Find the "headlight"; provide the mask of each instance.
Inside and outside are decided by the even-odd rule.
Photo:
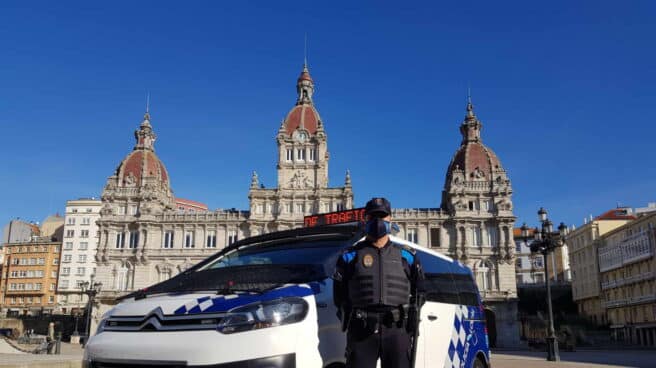
[[[96,335],[101,333],[104,331],[106,323],[107,323],[107,318],[104,318],[100,320],[97,326]]]
[[[102,315],[96,329],[96,334],[98,334],[102,333],[105,329],[107,322],[111,315],[114,311],[114,307],[106,312]]]
[[[222,333],[227,334],[278,326],[299,322],[306,317],[308,309],[308,305],[306,301],[301,298],[284,298],[266,302],[260,302],[240,307],[230,310],[217,326],[217,330]]]

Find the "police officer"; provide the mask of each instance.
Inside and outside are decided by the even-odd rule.
[[[384,198],[373,198],[365,206],[366,239],[346,249],[338,259],[334,276],[334,300],[343,329],[347,331],[346,368],[375,368],[379,357],[383,368],[410,368],[412,351],[412,338],[417,324],[412,312],[412,306],[415,302],[423,275],[419,261],[412,248],[392,242],[389,237],[391,230],[391,207],[389,201]]]

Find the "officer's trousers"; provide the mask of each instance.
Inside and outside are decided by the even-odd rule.
[[[381,362],[381,368],[410,368],[411,352],[411,338],[405,328],[401,327],[386,327],[381,325],[376,332],[362,328],[351,326],[347,334],[346,365],[347,368],[376,368],[377,361],[380,356]]]

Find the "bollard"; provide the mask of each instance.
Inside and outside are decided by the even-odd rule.
[[[61,353],[61,342],[62,334],[60,331],[57,335],[57,337],[55,345],[55,353],[56,355],[60,355]]]
[[[48,337],[46,337],[46,354],[50,355],[53,354],[54,340],[53,340]]]

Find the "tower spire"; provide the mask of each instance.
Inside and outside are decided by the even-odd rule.
[[[145,108],[144,121],[142,124],[148,122],[149,124],[150,120],[149,108],[150,102],[150,93],[148,90],[146,97],[146,104]]]
[[[307,63],[307,37],[306,35],[305,47],[305,51],[304,62],[302,70],[297,80],[297,95],[298,95],[296,104],[299,105],[312,104],[312,97],[314,89],[313,81],[310,75]]]
[[[306,70],[308,65],[308,59],[307,54],[308,56],[307,37],[307,33],[305,33],[304,44],[304,70]]]
[[[467,113],[466,114],[466,118],[467,120],[471,120],[476,118],[474,113],[473,111],[473,107],[471,95],[471,89],[468,85],[467,98],[467,102],[466,109]]]
[[[482,125],[476,116],[473,110],[473,105],[471,95],[471,90],[468,86],[467,96],[466,113],[465,118],[462,124],[461,123],[460,129],[463,139],[462,143],[464,144],[468,142],[480,141],[480,133]]]

